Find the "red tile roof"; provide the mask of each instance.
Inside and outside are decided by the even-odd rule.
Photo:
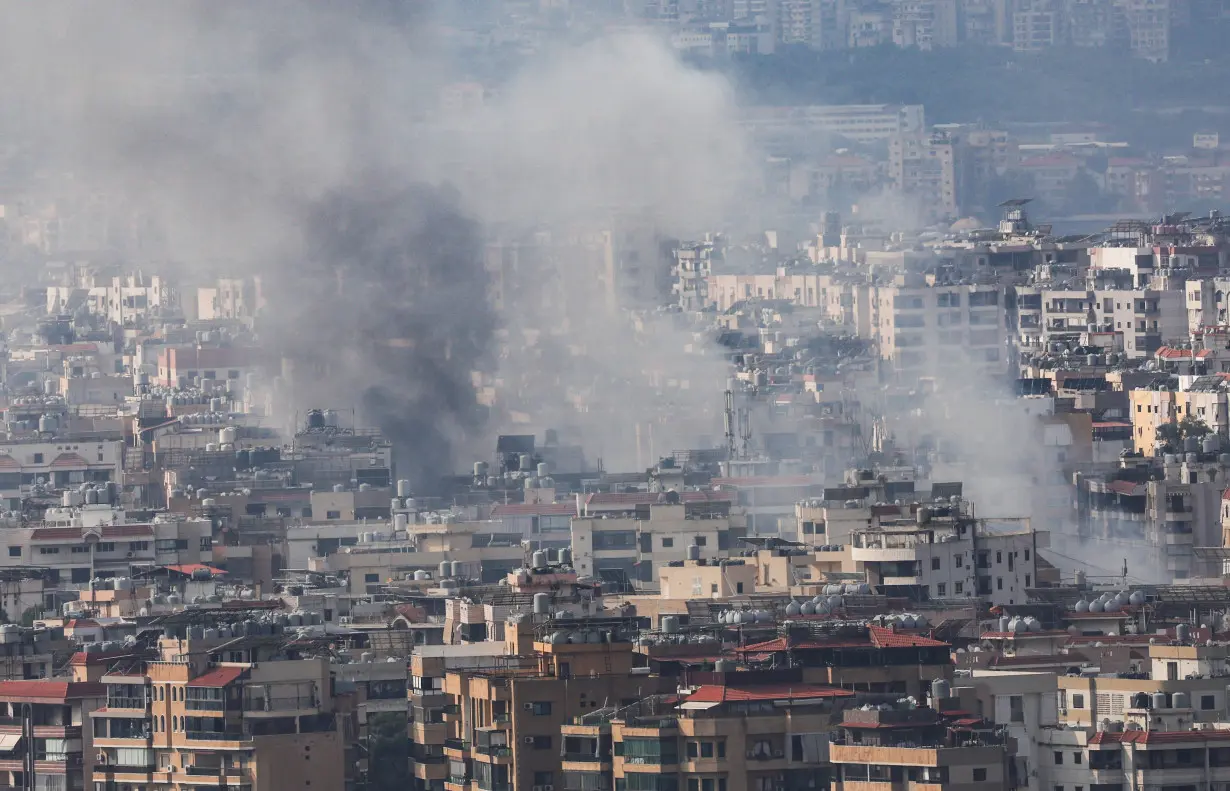
[[[1230,741],[1230,730],[1201,730],[1197,731],[1126,731],[1117,733],[1102,731],[1097,733],[1089,740],[1089,744],[1120,743],[1131,743],[1147,745],[1154,745],[1211,741]]]
[[[872,644],[879,648],[920,647],[948,647],[947,643],[919,635],[898,632],[893,628],[882,627],[873,625],[868,628]]]
[[[119,657],[133,655],[135,649],[129,648],[124,648],[108,652],[88,654],[84,652],[80,651],[74,654],[68,663],[73,666],[86,666],[107,664]]]
[[[1144,484],[1123,480],[1116,480],[1105,485],[1108,490],[1117,494],[1131,496],[1140,496],[1146,493]]]
[[[31,539],[38,541],[80,541],[89,530],[100,530],[102,539],[111,539],[145,537],[153,535],[153,529],[151,525],[145,524],[132,524],[130,525],[109,525],[96,528],[63,527],[51,528],[36,528],[31,535]]]
[[[842,697],[853,697],[855,693],[840,688],[801,683],[792,685],[788,684],[775,684],[741,688],[716,685],[705,685],[700,687],[687,698],[687,702],[712,702],[716,703],[733,702],[816,699]]]
[[[1131,428],[1133,423],[1120,421],[1102,421],[1100,422],[1093,422],[1091,426],[1095,429],[1122,428]]]
[[[495,518],[510,516],[537,515],[576,515],[576,504],[564,503],[554,503],[526,504],[521,503],[517,504],[502,504],[492,507],[491,516]]]
[[[7,454],[0,454],[0,470],[5,470],[20,469],[21,467],[20,463]]]
[[[213,576],[219,576],[226,575],[227,571],[204,564],[194,563],[184,564],[168,565],[161,567],[169,570],[178,572],[185,575],[190,575],[199,570],[204,569],[209,570]]]
[[[247,672],[248,667],[222,666],[214,669],[201,676],[189,681],[187,685],[193,687],[224,687],[240,678]]]
[[[60,701],[105,696],[106,692],[104,685],[96,683],[57,681],[49,679],[47,680],[13,680],[0,682],[0,700],[30,699]]]
[[[98,627],[99,625],[96,620],[88,619],[74,619],[67,621],[64,625],[65,628],[91,628]]]

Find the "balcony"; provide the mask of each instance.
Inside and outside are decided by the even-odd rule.
[[[475,758],[482,756],[493,760],[487,762],[499,764],[506,763],[511,759],[512,753],[511,748],[506,745],[489,745],[487,746],[477,745],[472,748],[472,753]]]
[[[214,731],[196,730],[187,730],[184,737],[190,741],[212,743],[221,747],[239,748],[250,745],[252,740],[250,736],[241,730]]]
[[[148,700],[143,697],[108,697],[106,705],[108,709],[135,710],[144,711],[148,705]]]

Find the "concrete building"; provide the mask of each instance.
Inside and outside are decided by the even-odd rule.
[[[870,710],[849,710],[845,712],[839,733],[829,750],[833,766],[835,791],[852,791],[868,783],[921,784],[947,789],[980,788],[1008,790],[1016,787],[1016,778],[1012,775],[1008,743],[994,724],[976,717],[946,716],[931,708],[880,707]]]
[[[106,693],[100,709],[91,713],[94,752],[85,772],[96,785],[165,785],[180,788],[201,783],[264,789],[344,788],[348,763],[345,756],[348,741],[326,658],[290,659],[277,642],[259,638],[220,638],[214,628],[207,634],[196,627],[181,627],[184,635],[160,638],[158,660],[132,669],[113,669],[101,678]]]
[[[902,275],[892,284],[874,286],[871,301],[873,337],[877,341],[880,355],[902,377],[932,375],[949,367],[969,370],[969,365],[991,375],[1003,373],[1007,366],[1003,296],[1000,289],[993,286],[928,284],[921,277]]]
[[[66,791],[87,788],[92,780],[96,755],[89,713],[105,705],[106,689],[98,683],[49,678],[35,681],[16,680],[0,681],[0,781],[10,788],[30,787]]]

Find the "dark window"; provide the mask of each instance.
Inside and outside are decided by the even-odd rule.
[[[22,553],[22,548],[19,546],[9,546],[9,557],[20,557]]]
[[[366,573],[365,576],[365,583],[375,583],[379,582],[379,573]]]
[[[703,547],[706,546],[706,536],[696,536],[694,540],[695,545]]]
[[[550,715],[552,712],[552,703],[549,701],[543,701],[541,702],[532,702],[531,707],[532,713],[535,715]]]
[[[973,768],[973,782],[985,782],[987,778],[987,772],[986,768]]]
[[[940,570],[941,566],[940,559],[937,557],[931,559],[931,570]]]
[[[44,463],[44,454],[40,453],[33,454],[34,458],[33,463],[40,464]]]
[[[1074,694],[1072,697],[1072,707],[1076,709],[1081,709],[1085,708],[1085,700],[1083,694]]]
[[[1054,755],[1054,765],[1063,765],[1063,753],[1055,750]]]
[[[534,750],[551,749],[552,740],[551,736],[544,735],[532,736],[533,741],[532,746]]]
[[[1073,752],[1073,765],[1082,765],[1083,761],[1083,754],[1079,752]]]
[[[326,519],[333,520],[340,519],[341,515],[340,511],[330,510],[326,512]]]
[[[1213,695],[1201,695],[1201,710],[1214,710],[1215,706],[1215,700]]]
[[[662,538],[662,548],[673,548],[674,545],[673,538]]]

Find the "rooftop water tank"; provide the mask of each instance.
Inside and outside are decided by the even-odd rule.
[[[547,560],[546,553],[541,550],[537,550],[531,555],[532,563],[532,567],[536,569],[546,567],[547,565]]]
[[[661,622],[662,631],[667,634],[676,634],[679,630],[679,621],[677,617],[672,615],[662,617]]]
[[[699,545],[695,544],[691,544],[687,546],[686,555],[686,559],[693,561],[699,561],[701,557],[701,551]]]

